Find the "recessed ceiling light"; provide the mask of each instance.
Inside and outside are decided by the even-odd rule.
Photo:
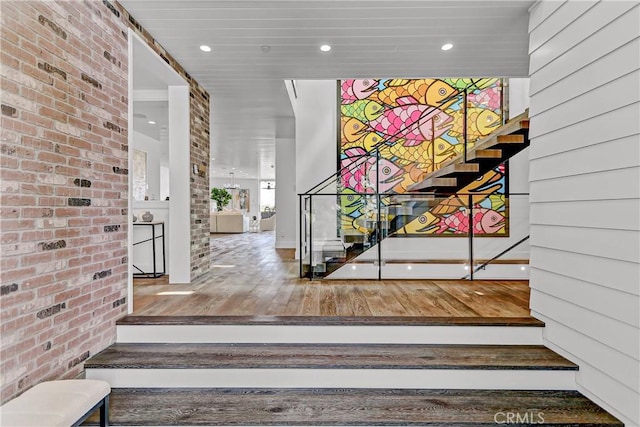
[[[151,120],[147,122],[150,124],[153,125],[157,124],[156,123],[156,122]]]
[[[440,48],[444,51],[447,51],[453,48],[453,44],[449,43],[447,43],[445,44]]]
[[[331,46],[326,44],[321,46],[320,45],[320,50],[324,52],[327,52],[331,50]]]
[[[201,51],[206,52],[211,52],[211,50],[212,50],[210,46],[206,45],[202,45],[199,47]]]

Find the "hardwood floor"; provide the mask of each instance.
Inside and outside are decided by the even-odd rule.
[[[507,412],[528,418],[516,425],[563,426],[623,426],[620,422],[576,391],[498,390],[410,390],[388,389],[205,389],[140,389],[136,388],[122,389],[112,389],[110,400],[110,415],[112,425],[234,426],[247,425],[310,426],[333,425],[368,426],[436,426],[461,427],[496,426],[499,422],[505,425]],[[88,424],[95,425],[95,415]]]
[[[576,365],[541,345],[451,345],[395,344],[259,344],[237,343],[225,344],[213,343],[116,343],[87,361],[85,369],[308,369],[458,369],[515,370],[519,369],[534,370],[578,370]]]
[[[135,279],[134,284],[134,315],[157,316],[254,316],[259,315],[282,316],[407,316],[432,317],[529,317],[529,287],[527,281],[476,281],[426,280],[342,280],[338,281],[298,279],[298,261],[294,259],[294,250],[277,250],[273,248],[274,232],[263,232],[227,235],[211,234],[211,271],[189,284],[168,284],[168,276],[156,279]],[[187,295],[158,295],[160,292],[193,292]]]

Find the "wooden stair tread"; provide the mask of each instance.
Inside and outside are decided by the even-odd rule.
[[[493,370],[501,369],[512,370],[577,370],[577,366],[556,353],[541,345],[434,345],[412,344],[222,344],[200,343],[195,344],[116,343],[96,355],[85,363],[85,369],[130,369],[278,369],[470,369]]]
[[[437,178],[441,178],[457,174],[474,172],[470,169],[464,169],[468,165],[476,165],[479,172],[479,166],[473,161],[478,161],[483,159],[506,160],[510,155],[501,151],[500,156],[497,156],[497,151],[489,152],[483,150],[496,150],[511,145],[525,144],[528,145],[528,137],[526,140],[524,134],[528,131],[529,127],[528,110],[512,119],[493,133],[475,142],[473,147],[467,151],[467,164],[462,154],[442,164],[439,169],[427,175],[423,181],[411,185],[407,190],[414,191],[426,190],[440,187],[439,183],[433,179]],[[445,187],[454,187],[448,185]]]
[[[483,149],[473,150],[468,156],[468,160],[483,159],[496,159],[496,158],[500,159],[502,156],[502,150],[498,149],[486,148],[488,149]]]
[[[371,316],[367,317],[359,316],[202,316],[150,316],[128,315],[115,322],[120,326],[151,325],[182,325],[186,326],[201,325],[255,325],[269,326],[278,325],[301,326],[435,326],[486,326],[543,327],[545,323],[532,317],[429,317],[407,316]]]
[[[525,142],[524,136],[520,134],[498,135],[492,135],[476,142],[472,148],[468,149],[467,156],[467,162],[470,162],[474,160],[491,159],[500,159],[505,153],[499,148],[511,144],[524,144]],[[456,164],[464,164],[464,155],[460,155],[443,163],[439,170],[433,172],[430,176],[440,176],[439,171]]]
[[[585,426],[623,426],[621,422],[576,391],[428,390],[372,389],[249,389],[239,388],[229,389],[113,388],[110,397],[110,419],[112,425],[170,425],[175,426],[188,425],[229,426],[256,425],[307,426],[316,425],[393,426],[496,426],[495,414],[507,412],[542,414],[543,422],[526,424],[544,426],[558,425]],[[95,425],[97,419],[94,415],[88,423]]]

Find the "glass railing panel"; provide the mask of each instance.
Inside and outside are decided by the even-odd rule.
[[[387,197],[389,237],[381,242],[381,278],[388,279],[406,278],[411,279],[459,279],[469,271],[468,204],[464,198],[443,196],[424,193],[406,193]]]
[[[311,196],[311,207],[309,217],[310,230],[308,236],[310,248],[306,262],[308,276],[316,278],[378,278],[377,271],[374,267],[374,261],[367,258],[360,259],[359,256],[374,246],[377,238],[375,217],[377,219],[376,204],[368,200],[376,197],[366,194],[335,194],[318,194]],[[349,210],[344,208],[349,205],[353,209],[364,214],[349,217]]]
[[[530,252],[528,238],[530,233],[529,210],[529,196],[525,193],[512,193],[507,196],[503,195],[493,195],[477,203],[474,208],[476,211],[474,215],[473,274],[473,279],[529,279],[529,256]]]
[[[310,249],[309,245],[310,241],[310,233],[311,229],[310,222],[311,218],[310,211],[311,196],[307,196],[301,195],[299,199],[300,206],[299,227],[299,242],[298,253],[300,277],[307,277],[310,273]]]

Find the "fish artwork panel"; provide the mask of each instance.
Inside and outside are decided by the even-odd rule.
[[[388,194],[402,194],[456,157],[465,155],[464,124],[466,119],[467,149],[473,147],[474,142],[492,133],[502,125],[503,105],[503,80],[498,78],[445,77],[409,79],[401,78],[371,78],[343,80],[339,82],[340,102],[338,113],[340,117],[339,142],[340,189],[337,203],[342,219],[339,226],[343,229],[363,228],[363,218],[367,210],[363,199],[377,192]],[[457,194],[444,197],[439,203],[417,202],[413,208],[413,215],[405,215],[393,222],[399,226],[394,232],[407,236],[420,235],[462,237],[470,231],[480,236],[508,236],[509,214],[507,174],[503,164],[461,188]],[[468,223],[470,201],[473,207],[473,225]],[[392,208],[390,221],[396,215]]]
[[[373,100],[364,99],[366,100],[357,100],[352,103],[340,106],[343,117],[351,117],[365,123],[376,119],[383,113],[384,109],[381,104]]]
[[[385,82],[386,88],[380,91],[377,96],[378,100],[382,103],[391,106],[395,106],[400,105],[398,100],[403,98],[410,97],[416,100],[417,103],[443,109],[447,107],[442,104],[459,93],[458,90],[442,80],[430,79],[400,80],[396,79]]]
[[[343,105],[352,103],[358,100],[362,100],[367,98],[376,91],[379,81],[378,79],[356,79],[352,80],[343,80],[341,86],[341,97]]]
[[[419,145],[423,142],[432,140],[440,136],[446,132],[451,128],[452,116],[437,108],[417,103],[415,99],[411,97],[406,97],[398,100],[399,106],[384,111],[381,116],[369,123],[370,128],[385,137],[388,141],[395,142],[399,142],[406,146],[415,146]]]
[[[341,182],[343,189],[351,189],[358,193],[373,193],[378,192],[383,193],[389,190],[402,180],[402,169],[389,159],[382,158],[378,161],[375,157],[371,156],[364,150],[360,148],[353,148],[345,151],[341,163]]]
[[[505,218],[503,214],[494,210],[478,207],[471,210],[473,229],[473,234],[495,234],[505,227]],[[457,234],[468,234],[470,229],[469,220],[469,214],[467,209],[463,208],[450,215],[441,218],[437,226],[436,234],[441,234],[445,231],[450,231]]]

